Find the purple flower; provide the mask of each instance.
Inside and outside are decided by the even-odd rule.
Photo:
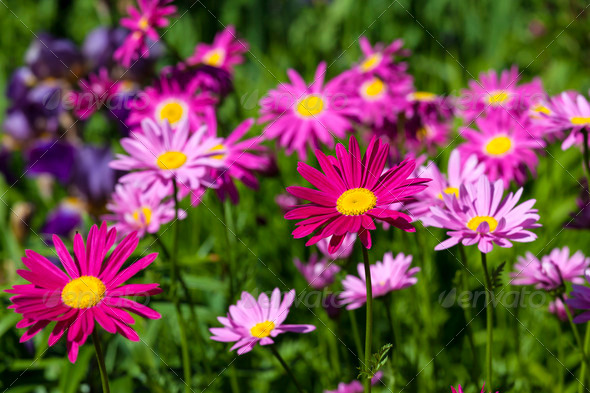
[[[85,196],[86,200],[101,209],[113,190],[117,179],[117,175],[114,170],[108,164],[113,160],[113,156],[110,147],[106,146],[102,147],[90,145],[86,145],[78,149],[75,159],[75,167],[72,181],[78,190]]]
[[[52,243],[52,235],[56,235],[60,237],[70,237],[75,229],[80,228],[82,223],[82,213],[84,209],[80,201],[75,198],[68,198],[60,203],[56,209],[50,211],[40,232],[44,237],[45,241],[50,244]]]
[[[83,59],[80,52],[74,43],[66,39],[57,38],[45,33],[40,33],[32,43],[28,49],[25,57],[26,63],[36,77],[36,78],[41,79],[51,78],[73,80],[80,76],[83,70]]]
[[[48,141],[38,141],[31,150],[28,151],[27,158],[28,163],[26,172],[28,176],[35,176],[43,174],[49,174],[57,178],[60,182],[64,183],[68,182],[71,176],[74,165],[74,161],[76,152],[74,147],[70,143],[59,141],[50,140]]]
[[[567,305],[574,309],[585,310],[590,310],[590,287],[574,284],[573,286],[573,290],[570,294],[572,298],[565,301]],[[584,323],[590,320],[590,311],[584,311],[573,319],[574,323]],[[590,272],[586,271],[585,275],[586,281],[590,282]]]
[[[325,258],[318,259],[318,255],[314,253],[311,255],[308,264],[301,262],[299,258],[294,258],[294,264],[304,277],[311,287],[320,290],[328,286],[334,282],[335,276],[340,270],[339,266]]]

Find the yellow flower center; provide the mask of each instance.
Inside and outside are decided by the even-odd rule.
[[[353,216],[361,215],[372,209],[376,206],[377,199],[373,192],[364,188],[353,188],[355,189],[350,189],[341,194],[337,201],[337,209],[342,215]]]
[[[575,117],[571,118],[571,123],[574,125],[590,125],[590,117]]]
[[[90,308],[96,306],[102,299],[106,290],[104,283],[99,278],[92,276],[82,276],[72,280],[62,289],[61,297],[64,304],[72,308],[81,309]]]
[[[363,83],[361,87],[361,93],[365,99],[374,100],[380,98],[385,94],[386,86],[380,78],[374,78],[370,80]]]
[[[170,151],[162,154],[158,156],[157,160],[157,164],[159,168],[164,169],[176,169],[184,165],[187,160],[187,156],[184,153],[176,151]]]
[[[134,220],[140,223],[143,223],[145,219],[145,225],[149,225],[151,218],[152,212],[150,208],[148,207],[140,207],[142,208],[136,210],[133,212],[133,216]]]
[[[223,63],[225,58],[225,54],[223,50],[221,49],[215,49],[210,51],[204,56],[203,61],[205,64],[216,67],[220,67]]]
[[[297,111],[301,116],[305,117],[309,117],[314,116],[322,112],[324,108],[324,102],[320,96],[316,95],[308,95],[300,101],[297,105]]]
[[[170,125],[175,125],[182,117],[184,113],[184,109],[182,105],[177,102],[173,101],[167,103],[161,107],[158,114],[160,121],[167,120]]]
[[[373,54],[368,57],[361,63],[360,67],[362,71],[366,72],[372,70],[378,66],[381,61],[382,57],[381,53],[378,52]]]
[[[508,100],[509,96],[505,91],[501,90],[493,93],[488,96],[488,103],[491,105],[498,105],[503,103]]]
[[[148,20],[144,17],[142,17],[139,21],[138,26],[139,24],[140,29],[145,30],[148,28],[149,24],[148,25]]]
[[[455,187],[448,187],[443,190],[443,192],[446,194],[454,194],[458,199],[459,195],[459,189]],[[443,197],[442,193],[438,195],[438,198],[442,200],[443,198]]]
[[[423,101],[427,102],[432,101],[437,97],[436,94],[429,92],[420,91],[416,91],[416,92],[410,94],[410,98],[415,101]]]
[[[471,218],[467,224],[467,227],[473,231],[477,231],[479,225],[483,223],[483,222],[487,222],[487,223],[489,227],[489,232],[493,232],[496,228],[498,224],[497,220],[493,217],[489,216],[476,216],[472,218]]]
[[[509,151],[512,145],[511,139],[505,136],[499,136],[492,139],[486,144],[485,148],[486,152],[490,155],[499,156],[504,154]]]
[[[550,115],[551,113],[551,111],[546,107],[542,105],[539,105],[534,108],[535,113],[536,112],[541,113],[547,114],[545,115]]]
[[[215,146],[209,151],[217,151],[222,150],[225,148],[222,144],[219,144]],[[222,159],[226,156],[223,154],[219,154],[211,156],[211,158],[218,159]]]
[[[252,336],[257,338],[261,338],[268,337],[271,333],[275,326],[274,322],[270,321],[266,321],[257,324],[253,326],[250,330]]]

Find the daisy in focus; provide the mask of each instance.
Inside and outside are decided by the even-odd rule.
[[[400,253],[393,258],[393,253],[389,252],[384,255],[382,262],[378,261],[374,264],[370,266],[371,278],[371,284],[373,298],[381,297],[393,291],[403,289],[413,285],[417,283],[416,273],[420,271],[419,267],[409,268],[412,261],[412,256]],[[367,298],[366,281],[364,267],[363,263],[359,263],[357,267],[359,277],[348,275],[342,282],[344,289],[340,296],[343,304],[348,304],[346,308],[349,310],[357,309],[367,302]]]
[[[258,300],[247,292],[242,292],[241,298],[236,304],[229,307],[229,311],[226,317],[218,317],[219,322],[225,327],[209,329],[212,334],[211,339],[215,341],[226,342],[235,342],[230,351],[236,350],[239,356],[252,350],[256,344],[269,345],[274,343],[273,339],[280,334],[288,332],[301,333],[308,333],[316,329],[314,325],[295,325],[283,323],[287,317],[291,306],[295,298],[295,290],[288,292],[281,301],[281,294],[279,289],[275,287],[270,298],[264,293],[260,294]]]
[[[334,282],[335,276],[340,270],[340,267],[331,260],[324,258],[319,259],[317,254],[313,253],[308,262],[304,263],[298,258],[294,258],[294,264],[312,288],[320,290],[330,285]]]
[[[137,273],[150,265],[157,258],[157,253],[150,254],[140,259],[123,270],[122,267],[138,245],[139,240],[135,232],[130,234],[119,243],[107,258],[107,253],[116,241],[116,229],[107,230],[106,222],[99,228],[95,225],[91,228],[85,245],[81,234],[76,234],[74,238],[74,259],[58,236],[53,236],[55,250],[65,271],[61,270],[46,258],[28,249],[22,259],[28,270],[17,270],[18,274],[31,284],[17,285],[5,291],[15,295],[10,299],[13,304],[8,307],[23,315],[23,319],[17,324],[17,328],[28,328],[21,338],[21,342],[27,341],[37,334],[52,321],[57,321],[49,337],[48,343],[51,347],[66,334],[68,358],[72,363],[76,361],[79,349],[93,332],[96,322],[108,332],[114,334],[118,333],[132,341],[139,341],[139,335],[129,326],[135,323],[129,312],[151,319],[159,319],[162,315],[144,305],[124,297],[151,296],[162,292],[158,284],[123,284]]]
[[[486,254],[492,250],[494,244],[503,248],[512,247],[512,242],[532,242],[538,237],[529,230],[542,226],[538,223],[539,217],[537,210],[532,208],[535,202],[534,198],[517,205],[523,191],[522,187],[515,193],[510,193],[504,198],[504,189],[502,181],[490,182],[486,176],[482,176],[476,184],[465,184],[460,187],[458,199],[454,194],[443,194],[444,207],[431,207],[431,225],[447,229],[449,238],[436,246],[434,250],[443,250],[460,243],[466,246],[477,244],[480,251]]]
[[[358,233],[359,239],[366,248],[371,248],[370,230],[377,229],[373,220],[380,220],[408,232],[414,232],[415,228],[411,224],[411,219],[408,215],[392,209],[392,203],[406,202],[415,194],[423,190],[430,179],[418,178],[409,178],[415,168],[415,160],[409,159],[384,172],[384,169],[390,148],[379,139],[374,137],[370,142],[365,155],[361,156],[359,145],[355,137],[351,135],[349,143],[349,152],[341,143],[336,146],[336,158],[327,156],[317,149],[315,154],[324,173],[300,161],[298,165],[298,172],[317,189],[294,186],[288,187],[287,191],[294,196],[311,202],[286,212],[285,219],[302,220],[296,223],[297,228],[292,233],[295,238],[301,238],[313,234],[312,238],[305,244],[309,246],[315,244],[322,239],[332,236],[328,249],[329,253],[335,253],[341,246],[347,234]]]
[[[249,51],[249,47],[248,43],[237,38],[235,26],[229,25],[221,32],[216,35],[211,45],[203,43],[198,44],[193,55],[187,59],[187,64],[192,65],[203,64],[222,69],[232,74],[234,66],[243,63],[244,59],[243,54]]]

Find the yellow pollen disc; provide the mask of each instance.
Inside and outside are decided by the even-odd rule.
[[[539,105],[534,108],[535,113],[536,112],[541,113],[547,114],[545,115],[550,115],[551,113],[551,111],[546,107],[542,105]]]
[[[476,216],[472,218],[471,218],[467,224],[467,227],[473,231],[477,231],[478,227],[482,223],[486,221],[489,227],[489,232],[493,232],[496,228],[498,224],[497,220],[493,217],[489,216]]]
[[[443,190],[443,192],[446,194],[454,194],[458,199],[459,195],[459,189],[455,187],[448,187]],[[442,193],[438,195],[439,199],[443,200],[443,196]]]
[[[158,114],[161,121],[168,120],[169,124],[172,125],[176,124],[182,117],[184,112],[184,108],[180,103],[176,102],[169,102],[162,106]]]
[[[424,102],[432,101],[437,97],[436,94],[429,92],[420,91],[416,91],[416,92],[410,94],[410,98],[416,101],[426,101]]]
[[[504,154],[510,150],[512,145],[511,139],[505,136],[499,136],[492,139],[486,144],[485,148],[486,152],[490,155],[499,156]]]
[[[133,216],[134,220],[140,223],[143,223],[142,216],[145,221],[145,225],[149,225],[151,218],[152,212],[150,208],[148,207],[141,207],[141,208],[134,211]]]
[[[361,92],[364,97],[368,100],[381,98],[385,92],[386,86],[381,79],[377,78],[373,78],[373,79],[366,82],[362,84],[361,88]]]
[[[139,26],[142,30],[146,30],[147,29],[149,25],[148,24],[148,20],[144,17],[142,17],[139,22],[138,24]]]
[[[372,209],[376,206],[377,199],[373,192],[364,188],[353,188],[355,189],[350,189],[341,194],[337,201],[337,209],[342,215],[353,216],[361,215]]]
[[[492,105],[498,105],[503,103],[508,100],[509,96],[505,91],[498,91],[493,93],[488,96],[488,103]]]
[[[203,58],[203,63],[212,66],[216,67],[220,67],[223,63],[225,59],[225,52],[221,49],[216,49],[209,51]]]
[[[104,283],[99,278],[92,276],[82,276],[72,280],[62,289],[61,297],[64,304],[70,307],[78,309],[83,309],[96,306],[102,299],[106,290]]]
[[[574,125],[590,125],[590,117],[575,117],[571,118],[571,123]]]
[[[253,326],[250,330],[252,336],[257,338],[261,338],[268,337],[271,333],[275,326],[274,322],[270,321],[266,321],[257,324]]]
[[[210,149],[212,150],[210,151],[216,151],[223,150],[225,147],[221,144],[219,144]],[[211,158],[218,159],[222,159],[224,158],[224,154],[219,154],[211,156]]]
[[[184,153],[176,151],[170,151],[162,154],[158,156],[157,160],[157,164],[159,168],[164,169],[176,169],[184,165],[187,160],[187,156]]]
[[[365,72],[373,69],[377,67],[381,61],[382,57],[381,53],[378,52],[373,54],[368,57],[362,62],[360,66],[361,70]]]
[[[317,115],[323,111],[324,107],[324,102],[320,96],[316,95],[308,95],[298,103],[296,109],[299,114],[304,117],[311,117]]]

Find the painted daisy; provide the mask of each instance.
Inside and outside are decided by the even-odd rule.
[[[512,241],[519,242],[532,242],[538,237],[528,230],[542,226],[538,224],[539,216],[536,209],[532,209],[535,199],[529,200],[517,205],[523,191],[522,187],[515,193],[510,193],[503,199],[504,189],[502,180],[491,182],[486,176],[482,176],[476,184],[464,184],[460,187],[458,199],[454,194],[443,194],[444,208],[435,206],[431,208],[431,221],[433,225],[450,230],[446,233],[451,237],[437,245],[434,250],[442,250],[454,246],[460,242],[466,246],[477,244],[480,251],[484,253],[490,252],[494,244],[506,248],[512,246]]]
[[[552,98],[547,106],[548,113],[542,114],[542,118],[545,122],[546,127],[549,132],[569,132],[562,143],[562,149],[566,150],[574,145],[581,145],[583,141],[582,129],[588,130],[590,127],[590,105],[584,96],[576,92],[569,91]]]
[[[187,59],[187,65],[205,64],[214,67],[220,68],[232,74],[234,66],[243,63],[244,59],[243,54],[249,51],[249,46],[247,42],[237,38],[235,26],[228,25],[224,30],[216,35],[211,45],[203,43],[198,44],[195,49],[194,55]]]
[[[381,43],[377,43],[373,48],[368,39],[364,36],[359,38],[359,44],[363,54],[363,58],[356,67],[359,72],[363,73],[376,75],[383,79],[396,79],[402,77],[411,79],[411,76],[406,73],[407,68],[407,64],[395,61],[395,56],[400,56],[404,57],[408,55],[410,51],[403,49],[403,40],[397,39],[387,46],[385,46]]]
[[[317,254],[313,253],[307,263],[303,263],[299,258],[294,258],[294,264],[304,277],[310,286],[316,289],[320,290],[328,286],[334,282],[335,276],[340,270],[340,267],[331,261],[324,257],[324,258],[319,259]]]
[[[374,136],[371,141],[364,156],[361,156],[359,145],[355,137],[351,135],[349,143],[349,152],[341,143],[336,146],[337,157],[328,157],[317,149],[316,156],[324,173],[302,162],[298,164],[298,172],[318,190],[294,186],[286,188],[288,192],[297,197],[312,202],[289,211],[285,216],[286,219],[303,220],[296,223],[297,228],[292,232],[295,239],[315,234],[305,245],[315,244],[322,239],[332,236],[328,249],[329,253],[335,253],[343,242],[347,233],[357,233],[363,245],[367,248],[371,247],[370,230],[376,229],[374,220],[381,220],[405,231],[414,232],[415,228],[410,224],[411,218],[405,214],[391,208],[391,203],[408,201],[411,196],[423,190],[430,179],[416,178],[408,178],[414,170],[416,161],[409,159],[386,171],[384,169],[390,147]]]
[[[342,383],[344,382],[339,383],[336,390],[324,390],[324,393],[364,393],[364,388],[361,382],[357,380],[355,380],[349,383]],[[378,371],[371,380],[371,384],[374,385],[381,381],[382,376],[383,378],[383,371]]]
[[[286,293],[281,303],[281,294],[279,289],[275,288],[272,293],[270,299],[265,293],[261,293],[257,301],[249,292],[242,292],[241,298],[236,305],[230,305],[227,317],[218,317],[219,322],[225,327],[209,329],[212,334],[211,339],[215,341],[226,342],[236,342],[230,350],[236,350],[239,356],[252,350],[257,343],[261,345],[269,345],[274,343],[273,339],[280,334],[288,332],[301,333],[308,333],[316,329],[314,325],[295,325],[283,323],[287,317],[291,306],[295,298],[295,290]]]
[[[108,258],[107,253],[115,243],[116,229],[107,230],[106,222],[99,228],[95,225],[91,228],[85,245],[81,234],[76,234],[74,238],[74,259],[58,236],[53,237],[56,252],[65,272],[59,268],[46,258],[31,250],[26,250],[23,262],[28,269],[18,270],[18,274],[31,284],[17,285],[5,292],[16,294],[10,299],[13,304],[9,308],[22,315],[23,319],[17,324],[17,328],[28,328],[21,338],[21,342],[27,341],[37,334],[52,321],[57,321],[49,337],[48,343],[51,347],[66,335],[68,358],[73,364],[76,360],[79,348],[93,332],[96,322],[108,332],[114,334],[118,333],[132,341],[139,341],[139,335],[130,327],[135,321],[128,312],[152,319],[158,319],[162,316],[157,312],[138,302],[125,298],[125,296],[151,296],[162,292],[158,284],[132,284],[124,285],[126,281],[151,264],[157,258],[157,253],[149,254],[122,270],[123,265],[137,247],[139,239],[135,233],[130,234],[118,244]]]

